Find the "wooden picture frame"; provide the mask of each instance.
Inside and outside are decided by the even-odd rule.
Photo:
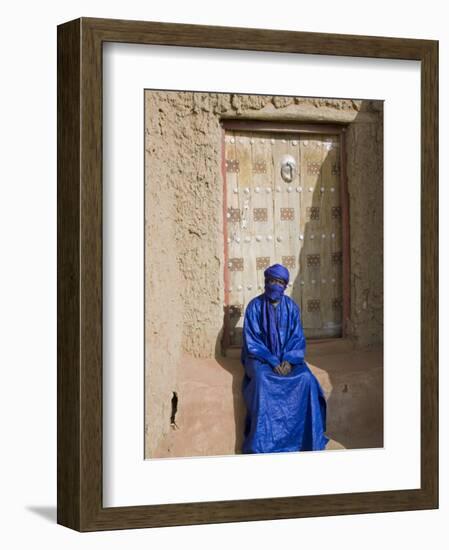
[[[81,18],[58,26],[58,382],[57,522],[78,531],[88,531],[291,518],[438,508],[438,41],[428,40],[345,35],[168,23]],[[104,42],[151,44],[326,55],[413,60],[421,61],[421,417],[421,489],[416,489],[239,500],[104,508],[102,499],[102,47]]]

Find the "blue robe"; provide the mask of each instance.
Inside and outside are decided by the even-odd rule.
[[[306,343],[301,323],[299,306],[288,296],[283,294],[275,309],[275,314],[277,333],[275,346],[267,322],[269,317],[263,308],[274,307],[264,293],[252,299],[246,308],[244,320],[241,359],[245,372],[242,384],[242,389],[247,409],[244,432],[243,453],[265,453],[312,450],[323,450],[329,440],[324,434],[326,427],[326,403],[323,391],[318,381],[304,361]],[[292,371],[286,376],[278,374],[272,369],[285,360],[292,364]]]

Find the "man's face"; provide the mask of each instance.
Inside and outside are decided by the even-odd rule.
[[[272,277],[268,277],[266,280],[269,285],[277,284],[283,286],[284,288],[287,286],[285,281],[281,279]]]

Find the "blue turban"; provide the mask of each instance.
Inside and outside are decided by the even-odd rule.
[[[273,264],[273,265],[267,268],[264,272],[264,276],[265,278],[272,277],[282,279],[288,284],[289,280],[289,272],[287,268],[280,264]]]

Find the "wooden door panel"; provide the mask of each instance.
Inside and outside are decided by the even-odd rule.
[[[323,165],[323,176],[326,182],[325,193],[327,198],[326,213],[326,226],[330,234],[329,245],[326,257],[326,278],[330,283],[327,295],[327,314],[324,320],[324,327],[328,332],[338,334],[341,330],[342,308],[343,304],[342,295],[342,227],[341,204],[340,167],[340,155],[339,140],[327,138],[325,142],[327,153],[326,161]]]
[[[243,278],[242,301],[245,307],[254,294],[252,290],[256,277],[256,270],[255,259],[251,244],[251,239],[253,232],[253,218],[251,215],[253,204],[252,175],[252,155],[250,139],[246,136],[235,135],[236,150],[240,168],[238,176],[238,183],[241,217],[239,237],[245,264],[245,268],[243,272]],[[239,326],[243,319],[240,319]]]
[[[293,251],[292,232],[294,229],[294,217],[295,205],[289,201],[291,194],[286,192],[287,185],[281,176],[281,160],[283,156],[288,154],[289,150],[286,137],[277,136],[276,138],[272,137],[270,141],[272,144],[272,157],[271,161],[273,168],[273,198],[274,228],[275,258],[272,263],[278,262],[283,264],[288,263],[284,260],[291,256],[295,257],[295,251]]]
[[[320,338],[341,335],[342,303],[342,229],[340,194],[340,169],[339,136],[312,135],[239,130],[226,132],[225,141],[226,166],[227,234],[228,271],[226,292],[228,308],[227,325],[231,345],[241,345],[241,333],[244,309],[250,300],[264,291],[264,269],[274,263],[281,263],[290,270],[290,283],[285,293],[293,298],[300,307],[306,337]],[[282,160],[289,154],[296,163],[296,170],[290,179],[288,170],[282,175]]]
[[[272,155],[270,139],[266,134],[260,134],[259,138],[255,137],[252,145],[253,155],[253,180],[254,186],[253,205],[254,251],[256,262],[256,269],[257,275],[254,296],[264,292],[264,270],[270,265],[271,261],[275,256],[273,234],[272,230],[273,226],[273,207],[272,192],[273,170],[272,162],[270,162]]]
[[[305,238],[300,251],[301,267],[304,283],[302,291],[304,296],[302,315],[303,329],[310,334],[315,330],[319,330],[322,325],[321,309],[322,305],[320,290],[322,255],[321,244],[321,229],[320,220],[322,213],[322,209],[320,193],[321,179],[321,168],[323,157],[323,151],[320,139],[312,139],[308,136],[301,136],[300,145],[301,155],[302,197],[302,220],[301,229]]]
[[[243,286],[243,275],[245,266],[241,241],[239,237],[240,233],[241,209],[238,188],[239,161],[234,137],[232,136],[225,140],[226,170],[227,216],[226,220],[228,240],[227,245],[227,253],[228,263],[226,267],[228,271],[227,283],[229,287],[225,289],[228,300],[227,331],[229,332],[231,345],[237,343],[236,336],[236,326],[240,321],[244,306],[242,290]]]
[[[303,288],[305,284],[302,267],[302,257],[301,253],[304,243],[304,215],[303,210],[304,206],[302,174],[300,136],[293,134],[289,140],[289,154],[295,159],[297,167],[297,173],[296,177],[291,185],[292,189],[289,193],[290,199],[295,208],[295,220],[292,226],[294,230],[292,236],[292,253],[295,258],[295,266],[293,270],[287,266],[291,275],[290,279],[292,284],[290,288],[290,292],[286,292],[299,306],[301,310],[301,315],[304,305],[304,297]]]

